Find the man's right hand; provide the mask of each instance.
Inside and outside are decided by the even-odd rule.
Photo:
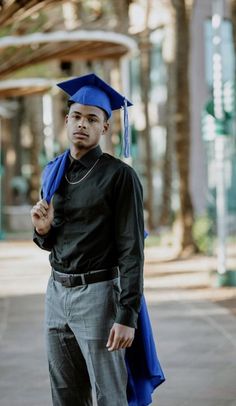
[[[52,200],[49,205],[46,201],[42,199],[42,200],[38,201],[35,206],[31,209],[31,216],[32,222],[37,232],[38,233],[42,235],[48,233],[51,227],[52,222],[54,217],[54,212],[52,202]]]

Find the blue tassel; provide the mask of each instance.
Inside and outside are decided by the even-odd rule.
[[[124,132],[123,143],[123,147],[124,157],[126,158],[130,157],[130,136],[129,125],[128,114],[127,101],[128,100],[124,99]]]

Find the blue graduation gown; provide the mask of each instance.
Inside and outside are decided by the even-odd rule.
[[[142,296],[141,304],[141,308],[139,313],[137,329],[135,333],[135,337],[132,346],[126,350],[126,363],[128,375],[127,395],[129,406],[146,406],[152,403],[152,399],[151,395],[157,386],[158,386],[166,380],[162,370],[160,363],[157,356],[151,325],[145,300],[144,296]]]

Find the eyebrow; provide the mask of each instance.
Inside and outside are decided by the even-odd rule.
[[[99,118],[99,116],[95,114],[91,113],[89,114],[86,115],[86,116]],[[78,111],[71,111],[72,115],[73,113],[81,115],[82,113]]]

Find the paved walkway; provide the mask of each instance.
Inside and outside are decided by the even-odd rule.
[[[200,257],[184,261],[167,261],[169,253],[156,248],[146,250],[145,285],[145,294],[149,304],[149,309],[160,359],[167,378],[166,382],[155,391],[152,406],[236,406],[236,317],[232,310],[236,295],[236,288],[215,288],[211,286],[211,270],[214,265],[211,259]],[[51,406],[50,393],[43,337],[43,320],[44,296],[49,270],[47,254],[28,242],[7,243],[1,241],[0,246],[0,406]]]

